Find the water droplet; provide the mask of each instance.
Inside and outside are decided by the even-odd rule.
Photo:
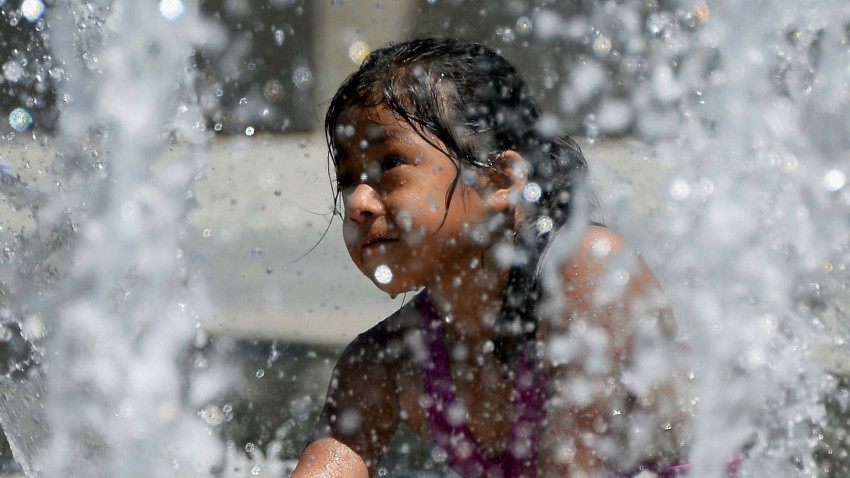
[[[594,241],[591,246],[591,251],[594,256],[599,259],[606,258],[611,251],[612,247],[611,242],[605,238],[601,238]]]
[[[42,15],[45,9],[45,4],[40,0],[24,0],[21,6],[21,12],[26,19],[31,22],[36,22]]]
[[[260,465],[255,465],[251,470],[251,474],[256,476],[257,474],[258,476],[261,471],[261,469],[262,469]]]
[[[378,475],[382,477],[387,475],[388,473],[388,472],[387,468],[383,467],[379,467],[378,471]]]
[[[255,448],[255,446],[253,443],[249,442],[245,445],[245,451],[249,453],[250,453],[254,452]]]
[[[468,414],[466,408],[460,403],[455,402],[449,408],[447,416],[449,422],[454,426],[458,426],[466,422]]]
[[[545,234],[551,231],[554,226],[553,220],[549,216],[545,216],[545,215],[538,218],[535,223],[535,227],[540,234]]]
[[[279,101],[283,96],[283,87],[279,81],[273,79],[269,81],[264,85],[263,92],[265,97],[270,101]]]
[[[243,97],[244,98],[240,98],[239,103],[241,105],[246,105],[248,102],[247,98]]]
[[[798,168],[799,164],[798,159],[794,155],[789,153],[782,156],[780,163],[780,171],[787,173],[791,173],[795,172]]]
[[[446,460],[448,456],[447,452],[443,449],[439,447],[434,447],[431,453],[431,457],[434,462],[441,463]],[[435,0],[428,0],[430,4]]]
[[[312,73],[310,69],[306,67],[299,67],[293,72],[292,79],[293,82],[298,89],[304,91],[309,89],[312,87],[314,80]]]
[[[610,39],[604,35],[598,35],[594,40],[592,47],[595,55],[600,58],[608,55],[611,50],[612,46]]]
[[[669,190],[670,197],[676,200],[684,200],[689,196],[690,192],[690,188],[687,182],[684,179],[678,178],[671,183]]]
[[[830,192],[834,192],[837,191],[845,186],[847,179],[845,174],[841,171],[836,169],[837,170],[831,170],[826,173],[823,178],[823,185],[826,190]]]
[[[613,279],[615,285],[620,286],[624,286],[628,283],[630,279],[630,275],[628,271],[624,269],[618,269],[614,271],[614,275]]]
[[[692,14],[695,19],[700,22],[704,22],[710,18],[711,12],[709,6],[703,3],[694,6],[692,10]]]
[[[379,265],[376,269],[374,275],[376,281],[381,284],[389,284],[393,278],[393,274],[391,270],[388,266],[384,265]]]
[[[208,238],[210,237],[212,232],[210,228],[205,228],[202,233],[202,234],[204,238]]]
[[[218,132],[221,131],[222,131],[223,125],[220,123],[216,123],[214,126],[214,130]]]
[[[500,40],[506,43],[512,43],[516,38],[516,36],[512,29],[508,28],[497,28],[496,33]]]
[[[528,17],[523,16],[517,19],[515,27],[517,34],[524,36],[530,34],[533,28],[533,25],[531,21]]]
[[[11,82],[16,82],[24,76],[25,72],[23,67],[18,60],[10,60],[3,64],[2,69],[3,77],[7,80]]]
[[[403,209],[398,212],[396,216],[396,220],[401,229],[407,232],[412,231],[413,227],[413,219],[409,211]]]
[[[281,29],[276,29],[274,32],[274,39],[275,43],[277,46],[281,46],[284,44],[285,38],[285,34],[283,30]]]
[[[255,132],[254,127],[250,126],[248,126],[247,128],[246,126],[245,134],[248,136],[253,136],[254,132]]]
[[[258,378],[263,378],[265,374],[264,370],[260,369],[258,371],[257,369],[256,376]]]
[[[361,417],[359,412],[354,409],[345,409],[340,415],[337,422],[340,430],[341,431],[346,434],[351,434],[355,432],[359,429],[361,422]]]
[[[16,132],[25,132],[32,124],[33,119],[30,113],[25,108],[15,108],[9,115],[9,124]]]
[[[351,61],[358,65],[364,62],[368,57],[370,53],[370,47],[365,42],[361,41],[356,41],[349,46],[348,54]]]
[[[159,8],[161,13],[166,19],[170,20],[174,20],[178,18],[183,14],[184,10],[184,6],[182,0],[161,0],[159,4]]]
[[[523,190],[523,196],[527,202],[537,202],[540,198],[542,194],[542,188],[536,183],[532,182],[527,184]]]
[[[207,425],[214,426],[218,426],[223,422],[224,418],[224,414],[220,408],[214,405],[209,405],[203,409],[200,414],[202,419]]]

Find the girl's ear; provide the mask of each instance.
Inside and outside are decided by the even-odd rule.
[[[505,212],[518,204],[518,199],[528,181],[528,165],[521,155],[513,150],[507,150],[499,155],[491,168],[483,170],[481,174],[486,177],[486,184],[482,196],[485,207],[492,212],[497,213]]]

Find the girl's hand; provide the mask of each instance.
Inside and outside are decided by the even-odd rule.
[[[368,478],[369,474],[367,466],[359,455],[343,443],[333,438],[322,438],[311,443],[305,450],[291,478]]]
[[[310,445],[305,449],[292,477],[297,478],[366,478],[375,473],[385,449],[391,440],[399,423],[399,408],[393,369],[385,349],[391,338],[379,325],[360,336],[347,346],[333,372],[326,400]]]

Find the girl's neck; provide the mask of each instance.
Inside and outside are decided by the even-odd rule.
[[[501,310],[503,294],[507,283],[508,271],[497,266],[493,260],[480,261],[473,258],[468,261],[461,260],[446,265],[441,272],[427,285],[428,293],[437,312],[443,320],[447,339],[455,343],[461,342],[469,346],[476,346],[493,338],[493,326]]]

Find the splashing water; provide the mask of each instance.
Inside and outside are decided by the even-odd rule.
[[[615,10],[602,5],[592,9],[585,20],[615,45],[581,68],[639,65],[623,74],[640,84],[626,91],[607,90],[585,124],[591,136],[616,132],[629,123],[637,136],[652,145],[643,149],[644,160],[671,173],[667,195],[649,217],[635,214],[626,196],[602,196],[603,204],[624,235],[642,246],[644,256],[660,276],[686,339],[695,352],[690,367],[697,401],[691,459],[697,476],[722,476],[725,459],[743,448],[746,453],[743,476],[839,475],[846,469],[848,446],[839,444],[847,425],[828,421],[823,405],[840,384],[838,377],[823,372],[826,351],[847,350],[847,284],[850,190],[844,187],[850,134],[850,34],[850,8],[846,2],[682,2],[665,11],[628,1]],[[627,118],[605,122],[603,110],[616,101]],[[580,86],[562,94],[565,109],[579,109],[580,99],[573,98]],[[828,324],[827,316],[835,317],[845,325]],[[832,412],[847,414],[846,404]],[[836,362],[827,362],[828,369],[837,370]],[[835,459],[814,460],[817,454]],[[642,33],[640,17],[647,19]]]
[[[13,377],[4,382],[2,421],[17,459],[28,476],[168,476],[181,467],[203,476],[223,454],[220,444],[203,430],[185,396],[176,358],[195,333],[196,315],[204,305],[176,252],[181,248],[180,233],[186,210],[186,188],[198,166],[190,154],[157,163],[156,159],[163,146],[162,133],[169,130],[190,146],[201,141],[197,114],[184,106],[192,102],[186,53],[194,39],[186,32],[203,30],[189,14],[166,21],[153,4],[118,2],[55,3],[40,21],[49,24],[55,77],[65,78],[58,86],[65,103],[54,163],[50,171],[60,177],[54,197],[22,197],[21,204],[32,207],[38,229],[49,231],[53,240],[19,249],[18,267],[37,267],[13,284],[13,313],[32,315],[22,324],[43,321],[50,333],[45,342],[28,336],[42,356],[43,368],[30,368],[24,380]],[[25,131],[33,119],[25,110],[16,109],[9,118],[17,132]],[[45,5],[27,0],[23,7],[29,21],[36,21]],[[14,178],[11,192],[30,190]],[[58,271],[52,264],[68,267]]]

